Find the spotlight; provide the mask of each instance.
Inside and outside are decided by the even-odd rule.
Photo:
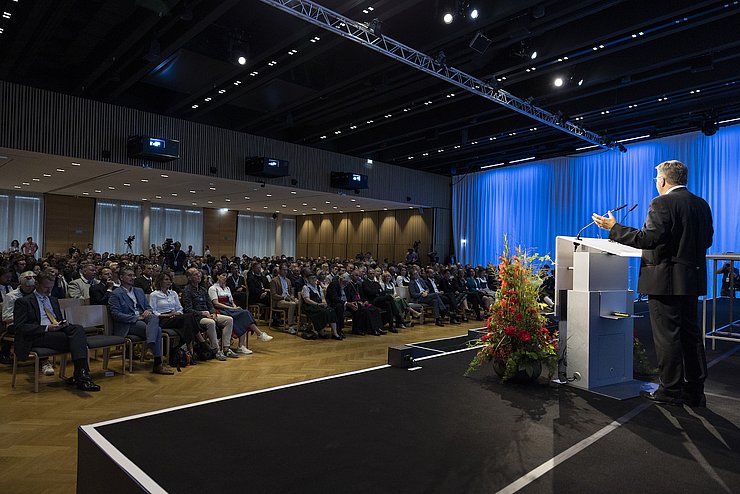
[[[701,125],[701,129],[702,133],[706,136],[712,136],[718,131],[719,127],[715,118],[709,118],[702,121]]]
[[[562,77],[556,77],[553,82],[553,85],[556,87],[562,87],[564,83],[564,81]]]
[[[273,219],[276,220],[278,216],[278,214],[277,213],[273,213],[272,216]]]
[[[439,52],[434,60],[435,65],[440,66],[446,66],[446,55],[443,51],[439,51]]]
[[[454,19],[453,14],[448,12],[444,14],[443,18],[443,22],[448,25],[452,23]]]
[[[370,23],[368,27],[370,31],[374,34],[379,37],[382,37],[382,22],[378,18],[374,18]]]
[[[469,13],[469,17],[474,20],[478,18],[479,14],[478,10],[476,8],[472,8]]]
[[[239,55],[236,59],[238,64],[241,65],[245,65],[247,61],[246,57],[243,55]]]
[[[514,47],[513,51],[513,55],[522,58],[533,60],[537,58],[538,54],[536,49],[531,48],[528,41],[521,41],[518,45]]]

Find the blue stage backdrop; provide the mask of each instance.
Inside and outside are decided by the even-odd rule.
[[[598,151],[584,155],[559,158],[481,172],[456,178],[452,195],[453,233],[454,247],[461,262],[484,265],[497,260],[502,250],[504,233],[508,235],[511,245],[520,245],[540,254],[555,257],[555,237],[559,235],[573,236],[590,221],[592,212],[602,213],[624,203],[638,206],[623,222],[628,225],[641,228],[651,199],[658,195],[653,182],[656,166],[663,161],[676,158],[689,166],[689,190],[707,200],[713,212],[715,235],[709,253],[740,252],[740,232],[738,216],[740,212],[740,177],[738,163],[740,156],[740,126],[723,127],[714,135],[709,137],[697,132],[626,145],[628,152]],[[607,233],[591,225],[582,235],[594,237]],[[636,288],[637,263],[631,273],[631,287]],[[615,214],[620,223],[626,209]]]

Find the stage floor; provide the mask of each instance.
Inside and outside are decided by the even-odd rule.
[[[640,399],[618,401],[541,379],[539,384],[527,386],[502,385],[489,368],[483,368],[469,377],[462,377],[474,350],[457,350],[416,360],[420,369],[412,371],[385,366],[79,427],[78,492],[164,492],[367,493],[614,492],[736,492],[740,482],[740,438],[737,384],[740,373],[740,355],[732,345],[707,354],[713,368],[707,386],[709,409],[652,405]],[[451,345],[422,343],[416,345],[445,350]]]

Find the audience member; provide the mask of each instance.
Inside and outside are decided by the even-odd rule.
[[[281,264],[278,269],[277,276],[274,276],[270,284],[270,290],[273,308],[287,309],[287,323],[288,327],[287,331],[291,334],[296,334],[296,315],[298,304],[297,298],[293,296],[293,289],[292,282],[288,277],[288,268],[286,264]]]
[[[162,359],[162,332],[159,322],[159,318],[152,312],[152,308],[147,301],[143,290],[133,286],[134,276],[134,270],[128,267],[122,267],[119,271],[119,277],[121,281],[121,286],[115,289],[109,297],[109,305],[111,316],[113,320],[113,333],[118,336],[126,336],[130,334],[138,336],[146,341],[148,350],[153,355],[154,361],[152,372],[157,374],[170,375],[175,374]]]

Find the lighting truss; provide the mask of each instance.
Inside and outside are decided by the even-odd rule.
[[[387,56],[493,102],[499,104],[551,127],[574,136],[605,149],[616,149],[616,145],[608,138],[587,130],[543,109],[529,103],[501,89],[497,89],[479,79],[444,64],[437,63],[434,58],[409,47],[384,35],[376,35],[368,23],[361,23],[340,15],[309,0],[259,0],[262,2]]]

